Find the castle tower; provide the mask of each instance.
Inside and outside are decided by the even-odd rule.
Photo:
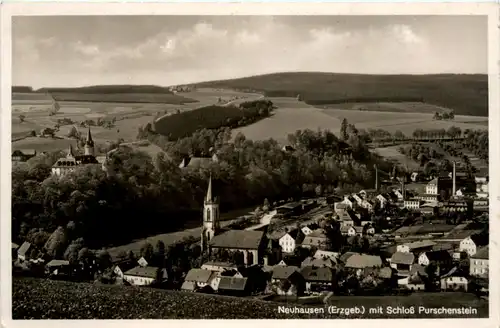
[[[84,147],[84,154],[87,155],[95,156],[94,145],[91,134],[90,127],[89,127],[86,141]]]
[[[203,223],[201,239],[201,245],[202,251],[208,248],[208,244],[218,231],[219,227],[219,205],[217,197],[213,196],[212,184],[212,180],[210,175],[207,193],[204,202],[203,219]]]
[[[72,145],[70,144],[68,149],[67,158],[74,158],[74,153]]]

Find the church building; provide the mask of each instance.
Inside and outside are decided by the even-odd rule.
[[[221,231],[220,224],[219,199],[214,196],[212,188],[212,180],[210,176],[207,193],[204,203],[203,219],[203,223],[201,239],[201,246],[203,251],[207,250],[209,254],[213,255],[217,253],[225,253],[229,255],[237,253],[241,255],[242,264],[249,266],[261,263],[267,243],[265,241],[265,234],[263,231],[241,230],[231,230]]]

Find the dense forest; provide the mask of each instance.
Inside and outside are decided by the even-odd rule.
[[[260,92],[267,96],[296,97],[300,94],[301,100],[312,105],[320,105],[333,104],[341,102],[394,101],[419,101],[455,110],[456,115],[488,116],[488,76],[484,74],[469,75],[465,74],[417,75],[373,75],[306,72],[295,72],[293,73],[277,73],[230,80],[205,82],[196,84],[197,87],[227,88],[245,91]]]
[[[227,127],[234,128],[240,126],[244,126],[253,123],[270,115],[274,107],[272,102],[268,100],[258,100],[241,103],[239,107],[227,106],[219,106],[213,105],[182,112],[174,113],[155,122],[154,127],[146,127],[145,130],[139,133],[139,139],[146,138],[148,134],[155,133],[165,136],[170,140],[175,140],[189,136],[201,129],[217,129],[223,127]]]
[[[239,134],[232,143],[229,128],[216,130],[201,130],[189,137],[167,144],[169,159],[161,155],[153,159],[144,153],[123,147],[111,154],[108,174],[97,167],[82,167],[60,179],[50,177],[50,166],[63,154],[57,153],[37,156],[29,160],[25,166],[14,166],[12,176],[12,237],[14,242],[20,242],[26,239],[38,245],[45,245],[49,236],[57,229],[70,232],[64,233],[66,247],[72,241],[80,239],[89,247],[94,248],[122,244],[136,238],[175,230],[182,227],[187,220],[200,215],[208,178],[212,174],[215,189],[220,196],[222,211],[262,204],[266,197],[272,202],[283,199],[297,198],[307,193],[330,192],[336,188],[371,187],[373,183],[372,167],[375,162],[384,170],[388,170],[391,165],[370,154],[362,141],[354,134],[355,130],[350,129],[347,141],[339,140],[334,134],[327,131],[299,131],[289,136],[290,144],[297,150],[293,152],[284,152],[275,140],[269,140],[254,142]],[[191,169],[179,169],[179,158],[190,152],[204,153],[211,150],[216,152],[219,160],[206,167]],[[348,146],[352,155],[341,155],[340,151]]]

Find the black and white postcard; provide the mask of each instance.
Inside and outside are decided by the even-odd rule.
[[[2,6],[2,236],[2,320],[6,327],[15,327],[30,319],[386,319],[388,325],[411,325],[432,324],[460,326],[498,327],[499,291],[498,184],[499,147],[498,8],[494,3],[474,4],[188,4],[8,4]]]

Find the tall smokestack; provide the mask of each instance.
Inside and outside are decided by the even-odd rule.
[[[453,171],[452,175],[453,183],[452,192],[452,196],[453,198],[456,194],[456,163],[457,162],[453,161]]]
[[[375,171],[375,189],[377,192],[379,188],[378,179],[378,172],[377,165],[374,165]]]

